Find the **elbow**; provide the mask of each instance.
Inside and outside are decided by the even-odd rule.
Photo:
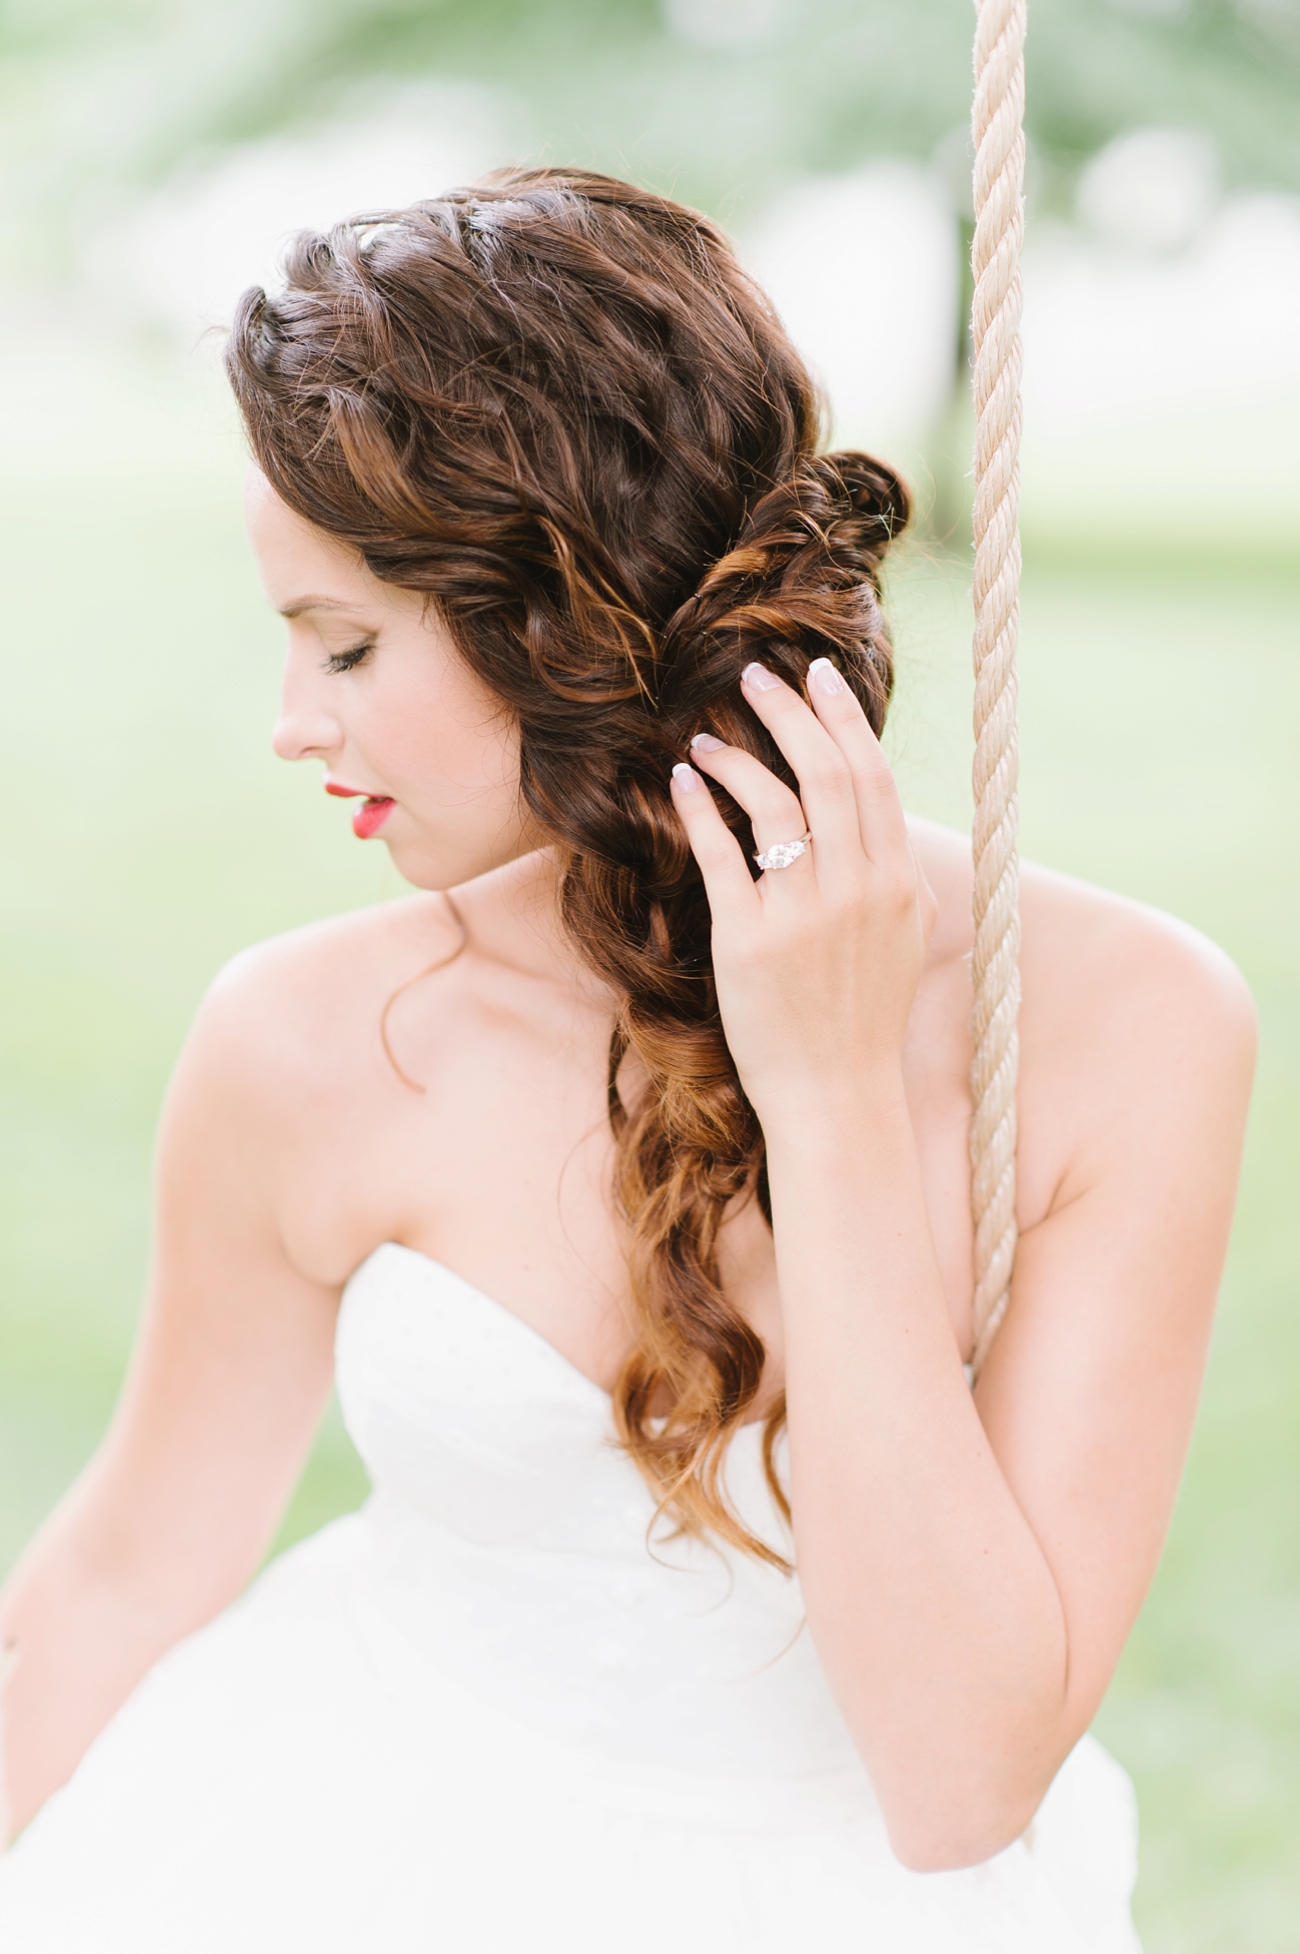
[[[1079,1731],[1061,1703],[1061,1684],[1050,1676],[1017,1724],[1003,1706],[997,1736],[975,1729],[960,1733],[911,1730],[891,1755],[878,1746],[868,1765],[891,1850],[905,1870],[928,1874],[962,1870],[987,1863],[1024,1839]]]
[[[1041,1798],[993,1807],[968,1803],[959,1808],[949,1808],[938,1798],[921,1810],[885,1814],[890,1847],[903,1868],[916,1873],[934,1873],[961,1870],[989,1861],[1022,1838],[1029,1828]]]

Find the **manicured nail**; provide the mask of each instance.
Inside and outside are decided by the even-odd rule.
[[[707,733],[700,733],[693,737],[690,743],[691,750],[706,754],[722,750],[726,743]]]
[[[830,696],[842,693],[847,689],[843,678],[829,658],[821,657],[811,663],[808,674],[810,686],[821,694]]]
[[[755,662],[748,665],[741,674],[742,682],[759,693],[779,687],[780,679],[759,663]]]
[[[701,777],[688,765],[684,763],[679,763],[672,768],[672,777],[680,792],[685,793],[695,791],[701,783]]]

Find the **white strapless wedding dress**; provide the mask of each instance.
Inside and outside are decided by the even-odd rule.
[[[635,1468],[610,1441],[609,1398],[517,1317],[435,1262],[392,1243],[376,1250],[347,1285],[337,1332],[338,1385],[346,1420],[375,1485],[368,1504],[279,1558],[240,1601],[158,1664],[0,1865],[0,1950],[13,1954],[601,1954],[1133,1954],[1134,1802],[1128,1778],[1090,1737],[1068,1759],[1025,1840],[970,1871],[913,1875],[892,1858],[869,1782],[830,1695],[803,1619],[798,1584],[751,1560],[690,1541],[647,1548],[652,1502]],[[761,1473],[758,1427],[745,1427],[732,1444],[728,1483],[749,1524],[776,1542],[782,1533]]]

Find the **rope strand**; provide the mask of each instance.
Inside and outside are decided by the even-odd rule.
[[[1016,1244],[1016,1172],[1019,975],[1017,674],[1020,555],[1018,528],[1022,298],[1019,258],[1023,233],[1025,0],[976,0],[974,139],[973,343],[975,412],[974,578],[975,756],[973,775],[974,936],[970,1148],[975,1281],[973,1371],[977,1376],[1007,1308]]]

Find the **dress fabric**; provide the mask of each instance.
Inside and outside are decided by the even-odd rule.
[[[338,1319],[337,1378],[345,1419],[374,1484],[368,1504],[278,1558],[239,1601],[159,1662],[0,1864],[0,1948],[7,1954],[555,1954],[988,1954],[1138,1954],[1128,1905],[1136,1865],[1134,1793],[1124,1771],[1088,1736],[1069,1757],[1025,1839],[972,1870],[916,1875],[893,1859],[869,1781],[829,1692],[804,1621],[797,1582],[750,1558],[694,1541],[647,1542],[654,1504],[637,1471],[611,1441],[609,1397],[511,1312],[422,1254],[386,1243],[350,1279]],[[762,1476],[758,1427],[745,1427],[732,1442],[727,1478],[736,1507],[764,1538],[789,1545]]]

